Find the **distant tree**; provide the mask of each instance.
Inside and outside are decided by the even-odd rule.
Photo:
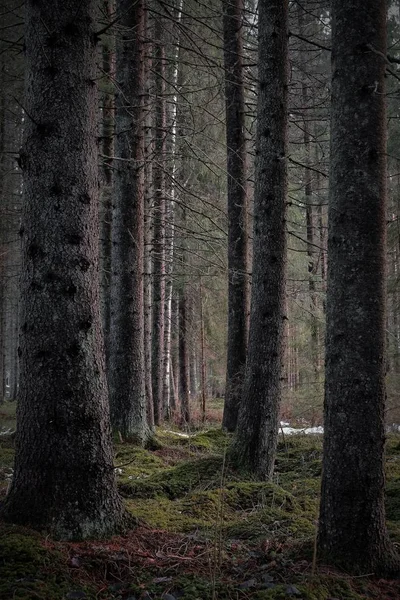
[[[325,435],[318,547],[321,559],[344,566],[347,571],[362,573],[399,574],[400,564],[391,547],[385,525],[384,488],[385,320],[386,182],[386,127],[385,108],[386,4],[380,0],[355,0],[350,3],[333,0],[331,151],[329,216],[325,409]]]
[[[67,539],[109,535],[121,528],[125,520],[125,512],[116,488],[110,432],[103,346],[101,333],[98,272],[98,240],[97,119],[96,62],[97,52],[95,28],[96,2],[92,0],[27,0],[26,5],[26,83],[24,143],[19,155],[24,177],[24,206],[22,227],[23,255],[22,275],[20,355],[21,371],[17,420],[15,471],[10,490],[1,509],[1,516],[8,521],[50,530],[56,536]]]
[[[281,392],[285,307],[287,153],[287,94],[288,58],[288,1],[277,2],[273,0],[260,0],[259,5],[259,73],[256,150],[255,193],[254,201],[253,264],[250,323],[248,352],[242,398],[233,450],[237,462],[264,479],[271,476],[274,464],[278,430],[278,414]]]
[[[110,358],[110,400],[112,425],[124,438],[144,444],[150,435],[150,430],[147,424],[144,360],[144,308],[143,285],[144,251],[144,191],[143,187],[144,133],[143,122],[144,70],[144,57],[143,46],[145,17],[143,0],[117,0],[118,30],[116,53],[116,73],[117,87],[116,98],[115,191],[113,200],[111,265],[112,271]]]
[[[232,432],[236,429],[246,357],[248,330],[248,298],[249,294],[247,256],[247,195],[245,117],[243,58],[243,0],[222,0],[223,16],[225,84],[226,106],[227,170],[228,202],[228,328],[227,351],[227,369],[223,427]]]

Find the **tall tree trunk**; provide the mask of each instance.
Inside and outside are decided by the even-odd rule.
[[[103,184],[101,193],[100,216],[100,266],[101,298],[103,332],[105,343],[106,365],[108,371],[109,355],[110,318],[111,247],[112,199],[113,175],[114,136],[115,132],[115,93],[113,80],[115,76],[115,51],[113,38],[107,37],[103,42],[102,51],[103,71],[105,78],[102,96],[102,136]],[[114,9],[114,0],[103,0],[103,7],[108,23],[112,21]]]
[[[286,199],[287,177],[286,154],[287,141],[288,7],[287,0],[278,3],[274,0],[261,0],[259,4],[259,72],[258,109],[254,211],[254,247],[249,344],[242,400],[233,450],[237,462],[264,479],[271,476],[274,464],[278,430],[278,415],[280,400],[284,341],[286,253]]]
[[[24,143],[20,153],[20,162],[24,175],[23,247],[20,350],[21,374],[17,420],[15,471],[10,490],[1,509],[1,516],[8,521],[48,529],[58,537],[68,539],[106,536],[119,529],[125,520],[125,513],[116,487],[109,422],[103,343],[101,333],[98,273],[98,208],[96,52],[94,28],[96,4],[93,0],[27,0],[25,41],[27,65],[25,106],[26,112]]]
[[[162,418],[162,406],[164,359],[165,313],[165,177],[166,127],[165,82],[165,50],[163,44],[163,20],[158,16],[155,22],[155,36],[154,65],[156,96],[155,117],[155,159],[156,163],[153,167],[154,197],[153,230],[154,235],[153,248],[153,333],[152,382],[155,425],[159,424]]]
[[[144,168],[145,185],[144,194],[144,351],[145,373],[145,387],[148,424],[152,430],[154,427],[154,410],[152,384],[152,292],[153,288],[152,271],[153,216],[153,195],[154,191],[152,166],[154,146],[153,142],[151,90],[152,82],[151,72],[152,68],[152,45],[149,41],[146,45],[145,70],[145,114],[144,118],[145,126],[145,132],[144,141],[145,145],[144,154],[145,163]],[[147,40],[152,40],[152,24],[150,20],[148,5],[145,5],[145,27]]]
[[[144,315],[143,292],[144,243],[144,195],[143,180],[144,136],[143,122],[144,67],[143,42],[145,21],[143,0],[117,0],[117,10],[120,31],[117,39],[116,60],[116,76],[118,83],[116,98],[116,169],[115,174],[116,186],[113,204],[112,233],[112,284],[110,370],[110,399],[112,426],[125,438],[144,445],[150,435],[150,430],[147,424],[147,414],[145,392],[144,351]]]
[[[232,432],[236,427],[241,396],[246,358],[248,331],[247,330],[248,297],[247,224],[247,196],[245,118],[243,66],[243,0],[223,0],[224,57],[225,77],[228,194],[228,328],[226,389],[222,428]]]
[[[316,252],[314,234],[315,229],[313,203],[313,185],[311,168],[311,140],[309,119],[310,115],[309,105],[310,97],[307,78],[307,46],[304,40],[305,36],[310,33],[308,25],[312,22],[309,7],[304,8],[298,3],[297,10],[299,33],[303,38],[299,43],[299,59],[301,82],[301,92],[303,116],[303,139],[305,158],[304,178],[303,182],[304,190],[304,200],[306,212],[306,230],[308,265],[308,285],[310,301],[310,350],[312,369],[312,382],[317,383],[319,376],[319,351],[318,347],[319,337],[319,326],[317,312],[317,299],[315,279],[318,263],[316,259]]]
[[[400,569],[392,551],[386,530],[384,508],[384,474],[385,332],[386,170],[385,68],[386,62],[386,4],[380,0],[355,0],[350,3],[332,0],[333,34],[332,51],[331,159],[328,248],[329,253],[327,311],[325,408],[325,436],[318,547],[320,557],[332,563],[344,566],[348,572],[387,574]]]
[[[180,295],[179,304],[179,356],[180,378],[180,421],[182,426],[187,427],[190,425],[190,387],[189,364],[188,331],[188,324],[187,297],[184,289]]]

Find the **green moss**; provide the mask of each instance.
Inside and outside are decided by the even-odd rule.
[[[393,521],[400,521],[400,481],[393,481],[387,483],[386,488],[386,515],[388,520]]]
[[[127,497],[150,498],[154,498],[158,496],[164,496],[171,499],[181,497],[201,485],[205,487],[215,487],[221,479],[221,473],[223,462],[222,458],[218,457],[208,457],[193,461],[187,462],[171,468],[165,469],[161,472],[155,474],[144,480],[130,481],[126,483],[121,482],[120,487],[121,492]]]
[[[1,525],[0,530],[0,597],[21,600],[29,600],[33,598],[38,598],[44,600],[56,600],[64,598],[66,590],[71,588],[67,570],[59,554],[43,547],[39,535],[19,527]]]
[[[165,469],[165,464],[163,460],[150,451],[143,448],[130,445],[118,445],[116,448],[114,464],[117,470],[117,476],[119,481],[127,484],[131,481],[141,480],[146,478]]]

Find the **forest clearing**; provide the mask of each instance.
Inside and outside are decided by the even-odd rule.
[[[22,600],[187,600],[395,600],[400,598],[400,582],[367,577],[354,577],[320,564],[313,568],[313,555],[320,486],[322,439],[320,435],[280,437],[275,471],[271,482],[261,482],[234,469],[226,453],[231,437],[215,427],[194,432],[187,438],[159,428],[152,450],[147,450],[127,444],[115,444],[115,462],[119,488],[129,512],[137,518],[137,524],[124,536],[81,542],[59,542],[28,529],[0,524],[0,598]],[[388,438],[386,465],[387,476],[386,507],[390,537],[400,547],[400,436],[392,435]],[[6,435],[0,437],[0,491],[4,495],[13,460],[13,441]],[[3,413],[0,422],[4,427],[12,427],[15,421]],[[215,411],[222,410],[221,402],[214,403]]]

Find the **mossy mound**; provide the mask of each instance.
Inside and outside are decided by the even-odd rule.
[[[167,446],[178,446],[190,449],[195,453],[200,452],[220,454],[224,453],[228,447],[232,436],[224,432],[220,428],[183,435],[178,431],[158,429],[157,434],[157,438],[162,445]]]
[[[164,461],[152,452],[143,448],[130,445],[117,445],[115,451],[115,457],[114,462],[119,482],[128,483],[133,480],[141,480],[146,478],[165,469],[165,465]]]
[[[172,500],[181,497],[195,489],[201,485],[205,488],[209,488],[216,487],[220,481],[223,467],[223,461],[222,457],[212,456],[194,461],[190,461],[171,468],[165,469],[161,473],[156,473],[147,479],[143,480],[132,480],[126,483],[121,482],[119,487],[122,494],[127,497],[144,498],[154,498],[164,496]]]
[[[304,478],[311,477],[318,477],[321,475],[322,463],[322,436],[313,435],[309,436],[296,435],[279,441],[278,446],[278,451],[275,464],[275,473],[280,474],[290,474],[291,479],[298,477]]]
[[[22,600],[31,600],[35,598],[42,600],[61,600],[71,588],[71,583],[68,577],[68,571],[61,557],[57,552],[44,548],[39,535],[19,527],[0,525],[0,598]]]

